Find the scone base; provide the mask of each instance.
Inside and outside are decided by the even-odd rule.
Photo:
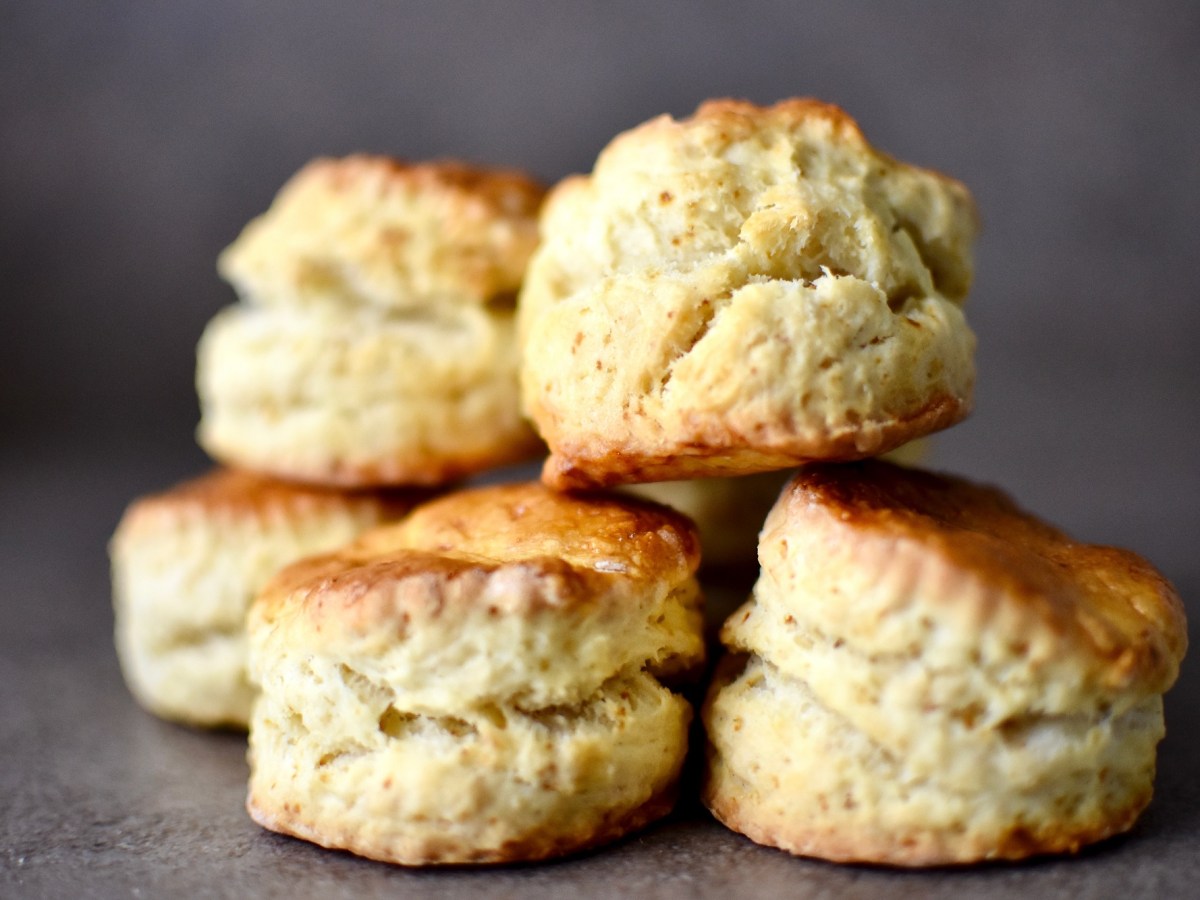
[[[715,818],[727,827],[761,845],[776,848],[795,855],[833,862],[908,868],[962,866],[986,862],[1015,861],[1040,856],[1077,853],[1086,846],[1129,831],[1150,801],[1150,794],[1139,797],[1118,815],[1095,827],[1072,830],[1058,830],[1049,825],[1038,832],[1018,825],[986,842],[962,843],[959,835],[915,829],[893,835],[889,840],[874,842],[861,835],[837,830],[807,830],[761,821],[753,808],[726,794],[718,779],[709,778],[705,784],[702,800]]]
[[[622,442],[617,438],[570,441],[548,436],[551,453],[543,465],[541,480],[555,490],[582,490],[637,483],[742,476],[787,469],[815,461],[848,462],[885,454],[921,437],[949,427],[965,419],[972,409],[968,398],[947,395],[932,402],[913,415],[807,437],[776,433],[758,438],[729,430],[719,433],[710,428],[683,441],[666,442],[651,449]]]
[[[286,804],[276,810],[257,803],[252,792],[247,798],[246,809],[252,819],[263,828],[313,843],[328,849],[343,850],[368,859],[410,867],[432,866],[497,865],[532,862],[575,854],[617,841],[668,815],[676,803],[677,787],[673,785],[668,789],[655,794],[641,806],[621,814],[605,815],[590,829],[572,834],[532,833],[515,837],[496,847],[475,847],[449,836],[417,838],[384,845],[362,842],[354,832],[325,830],[304,819],[300,807]]]
[[[982,785],[967,797],[938,789],[922,803],[910,802],[901,791],[888,796],[887,786],[904,783],[894,771],[867,772],[861,752],[864,743],[836,712],[825,711],[818,718],[796,717],[779,692],[750,703],[740,690],[746,686],[740,654],[729,654],[720,661],[701,715],[707,735],[707,756],[701,800],[721,823],[760,844],[803,856],[834,862],[917,868],[1018,860],[1036,856],[1078,852],[1083,847],[1129,830],[1152,799],[1156,745],[1161,734],[1161,700],[1157,709],[1159,730],[1140,746],[1129,748],[1114,742],[1087,768],[1076,769],[1073,775],[1093,783],[1106,799],[1081,815],[1079,809],[1052,802],[1059,782],[1048,778],[1042,786],[1048,795],[1029,803],[1015,797],[1007,785]],[[864,787],[882,786],[883,797],[841,799],[819,785],[824,774],[848,770]],[[764,712],[776,722],[780,746],[764,744]],[[966,817],[942,815],[942,805],[965,800]],[[1134,718],[1124,736],[1126,740],[1151,734]],[[825,718],[846,740],[832,741],[820,718]]]

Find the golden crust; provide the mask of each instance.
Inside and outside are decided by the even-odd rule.
[[[686,518],[656,503],[601,495],[564,495],[535,484],[510,484],[457,492],[428,503],[397,524],[371,531],[332,554],[302,560],[279,574],[258,599],[255,614],[269,621],[284,606],[300,603],[310,618],[380,615],[458,620],[464,611],[457,604],[478,604],[480,584],[504,568],[528,590],[510,590],[497,598],[505,613],[527,614],[545,606],[568,610],[572,604],[592,604],[605,593],[600,586],[617,581],[685,581],[699,566],[699,543],[693,526]],[[311,591],[320,592],[321,604],[308,603]],[[378,605],[364,601],[368,595],[379,598]]]
[[[569,178],[553,190],[541,216],[542,243],[531,262],[519,300],[523,406],[552,450],[543,479],[559,489],[750,473],[793,466],[813,459],[854,459],[877,455],[966,417],[972,405],[974,340],[960,309],[971,280],[970,246],[977,228],[973,203],[959,182],[901,163],[871,148],[845,112],[810,99],[761,108],[739,101],[712,101],[683,122],[662,116],[615,138],[601,154],[591,176]]]
[[[358,503],[383,510],[384,518],[396,518],[433,496],[431,492],[408,489],[362,492],[344,492],[321,487],[301,485],[234,468],[216,467],[204,474],[184,481],[166,490],[136,498],[125,511],[119,531],[120,539],[126,540],[167,527],[199,521],[216,525],[243,519],[258,521],[277,520],[343,510]]]
[[[407,163],[382,156],[356,155],[338,159],[317,159],[305,166],[283,187],[269,211],[251,223],[219,259],[219,271],[247,301],[268,305],[345,304],[405,308],[451,303],[485,303],[512,294],[519,286],[526,262],[536,242],[536,217],[545,189],[521,171],[509,169],[483,168],[452,160]]]
[[[691,523],[667,509],[630,498],[558,495],[536,483],[467,490],[428,504],[394,527],[375,530],[341,551],[303,561],[282,572],[261,594],[249,618],[252,676],[263,688],[251,730],[250,812],[264,826],[374,858],[407,865],[519,861],[567,853],[613,839],[666,812],[685,753],[690,706],[659,681],[695,671],[703,659],[701,600],[695,578],[699,546]]]
[[[720,639],[748,660],[740,671],[730,662],[710,692],[705,714],[711,750],[706,798],[720,818],[754,838],[800,854],[902,865],[957,863],[1069,850],[1129,828],[1151,797],[1156,745],[1163,734],[1161,694],[1173,684],[1187,644],[1182,603],[1172,587],[1146,562],[1128,551],[1082,544],[1025,513],[1001,492],[965,480],[871,462],[804,467],[784,490],[760,536],[761,575],[751,600],[725,622]]]
[[[845,542],[847,555],[864,568],[879,570],[904,565],[907,548],[919,548],[922,576],[944,587],[910,596],[921,614],[940,616],[951,614],[982,626],[1004,625],[1007,639],[1030,648],[1041,647],[1046,659],[1068,659],[1089,689],[1161,694],[1174,682],[1186,648],[1185,612],[1178,593],[1148,561],[1130,551],[1081,543],[1026,513],[1001,491],[956,478],[871,461],[849,466],[812,465],[799,472],[785,491],[764,531],[763,545],[790,539],[790,553],[796,553],[796,531],[820,535],[819,542]],[[894,597],[883,607],[855,609],[855,616],[902,612],[905,599]]]
[[[743,476],[770,473],[832,458],[849,461],[885,454],[962,420],[968,404],[962,397],[948,396],[932,400],[927,407],[908,418],[882,422],[872,429],[860,422],[850,428],[818,437],[799,439],[784,429],[764,428],[747,432],[714,425],[688,438],[687,446],[656,456],[653,450],[644,455],[630,455],[627,445],[595,436],[586,441],[555,440],[552,431],[543,432],[554,449],[543,464],[542,481],[557,490],[579,490],[682,479]]]
[[[409,162],[378,155],[357,154],[340,159],[320,158],[309,163],[289,181],[284,190],[299,190],[307,181],[317,182],[333,193],[352,193],[363,189],[366,184],[383,196],[393,193],[443,194],[454,197],[467,207],[477,208],[479,216],[535,216],[546,189],[527,174],[517,169],[483,168],[458,160],[446,159],[417,162]]]
[[[792,474],[791,470],[778,470],[749,476],[671,481],[648,481],[625,485],[622,491],[670,506],[689,517],[696,525],[701,537],[703,567],[708,570],[753,565],[756,570],[758,535],[764,521]],[[903,446],[885,458],[907,466],[916,464],[927,455],[929,440],[920,439]]]

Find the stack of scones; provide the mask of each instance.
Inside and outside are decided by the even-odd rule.
[[[827,860],[909,866],[958,864],[1069,851],[1129,829],[1151,799],[1163,704],[1187,646],[1183,607],[1173,587],[1134,553],[1075,542],[991,488],[877,459],[962,420],[972,409],[975,339],[964,317],[977,215],[962,184],[880,153],[841,109],[809,99],[764,106],[717,99],[682,121],[660,116],[613,139],[588,176],[569,176],[548,193],[518,172],[360,156],[308,164],[219,259],[241,300],[212,321],[198,347],[199,441],[221,468],[130,506],[111,542],[117,645],[129,689],[154,714],[195,725],[249,728],[249,814],[265,828],[399,865],[519,862],[560,856],[613,841],[667,814],[678,797],[693,711],[686,695],[706,673],[701,558],[733,567],[758,545],[753,595],[720,628],[724,652],[705,691],[702,800],[722,823],[760,843]],[[502,466],[542,457],[541,482],[457,486]]]

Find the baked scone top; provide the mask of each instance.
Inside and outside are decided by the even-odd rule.
[[[627,498],[560,495],[534,483],[465,490],[425,505],[399,524],[374,530],[339,552],[304,560],[282,571],[257,599],[249,619],[251,641],[284,643],[289,647],[351,648],[374,658],[396,689],[436,707],[452,696],[509,696],[521,693],[538,702],[558,702],[631,666],[663,675],[693,667],[702,657],[700,597],[694,574],[699,562],[699,544],[691,522],[664,507]]]
[[[141,497],[129,505],[114,541],[133,540],[166,527],[195,521],[214,524],[244,520],[261,522],[284,521],[340,513],[362,507],[381,510],[388,517],[399,516],[432,495],[430,491],[400,490],[368,492],[336,491],[286,482],[237,469],[218,467],[202,475],[183,482],[167,490]]]
[[[1009,679],[1040,673],[1045,678],[1043,702],[1053,704],[1052,693],[1130,698],[1163,692],[1174,682],[1187,642],[1183,604],[1174,589],[1146,560],[1126,550],[1080,543],[1023,511],[1000,491],[956,478],[869,461],[850,465],[812,465],[801,470],[785,490],[764,527],[759,553],[770,588],[755,590],[759,602],[771,605],[792,598],[796,615],[866,658],[895,660],[916,652],[932,667],[967,662],[993,671],[1011,665]],[[727,622],[725,636],[732,644],[757,646],[763,633],[740,613]]]
[[[542,242],[522,302],[529,315],[604,276],[632,272],[683,272],[717,265],[740,270],[742,280],[799,279],[809,282],[849,274],[879,286],[896,307],[908,298],[935,295],[961,303],[972,280],[971,245],[977,230],[976,212],[967,189],[954,179],[898,161],[870,145],[853,119],[838,107],[803,97],[765,107],[730,99],[707,101],[689,118],[678,121],[664,114],[616,137],[600,155],[592,175],[567,178],[552,191],[542,218]]]
[[[770,107],[723,99],[705,104],[690,119],[657,118],[619,136],[601,153],[591,176],[570,178],[554,189],[541,217],[542,241],[530,264],[518,303],[523,408],[551,449],[542,479],[560,489],[731,475],[783,469],[811,460],[845,460],[875,456],[965,418],[972,405],[975,342],[961,310],[972,274],[970,247],[977,229],[974,207],[965,187],[951,179],[895,160],[871,147],[845,112],[814,100],[789,100]]]
[[[338,159],[321,158],[307,164],[283,186],[269,210],[248,224],[240,236],[219,258],[218,269],[246,301],[266,305],[352,304],[404,309],[448,303],[485,303],[511,295],[516,291],[536,241],[536,217],[545,189],[517,170],[482,168],[451,160],[409,163],[382,156],[356,155]]]

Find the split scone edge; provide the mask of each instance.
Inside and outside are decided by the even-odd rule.
[[[129,505],[110,542],[116,642],[124,679],[140,704],[160,717],[199,726],[246,727],[255,692],[246,675],[245,616],[255,594],[279,569],[303,557],[337,548],[370,527],[400,516],[420,499],[417,495],[369,493],[347,494],[293,486],[239,471],[218,469],[162,492],[137,499]]]
[[[703,713],[710,745],[705,801],[721,821],[757,841],[799,854],[838,860],[918,866],[1067,852],[1130,828],[1151,797],[1157,744],[1163,734],[1161,694],[1174,682],[1187,643],[1183,609],[1177,594],[1147,562],[1127,551],[1078,543],[1020,510],[998,490],[873,462],[802,469],[768,518],[759,547],[763,571],[751,600],[725,622],[721,640],[734,652],[720,666]]]
[[[789,100],[767,109],[736,100],[706,102],[690,119],[656,118],[617,137],[600,155],[591,176],[568,178],[553,189],[540,218],[542,241],[531,262],[519,300],[523,406],[552,451],[542,478],[559,489],[742,474],[794,467],[807,460],[871,457],[961,420],[971,409],[974,339],[960,310],[971,281],[970,246],[977,228],[971,197],[957,181],[897,161],[871,147],[849,115],[814,100]]]
[[[457,493],[428,505],[395,527],[375,530],[339,553],[306,561],[284,571],[261,595],[250,616],[252,674],[263,690],[251,727],[249,813],[267,828],[380,860],[408,865],[521,861],[560,855],[615,839],[668,812],[686,748],[690,706],[660,682],[693,670],[702,662],[701,600],[693,574],[699,559],[691,523],[664,508],[630,499],[562,496],[535,485],[510,485]]]
[[[297,481],[346,487],[381,485],[437,485],[536,455],[541,444],[519,412],[516,348],[512,313],[465,307],[428,311],[335,310],[325,307],[298,310],[257,308],[239,305],[222,310],[208,325],[198,346],[197,383],[202,411],[197,440],[214,458]]]
[[[440,484],[536,455],[541,445],[520,413],[512,306],[536,237],[536,218],[545,190],[523,173],[445,160],[410,163],[379,156],[358,155],[309,162],[282,188],[268,211],[250,223],[220,257],[218,267],[243,301],[211,322],[198,349],[197,385],[202,407],[197,439],[209,454],[225,463],[292,480],[346,488]]]

